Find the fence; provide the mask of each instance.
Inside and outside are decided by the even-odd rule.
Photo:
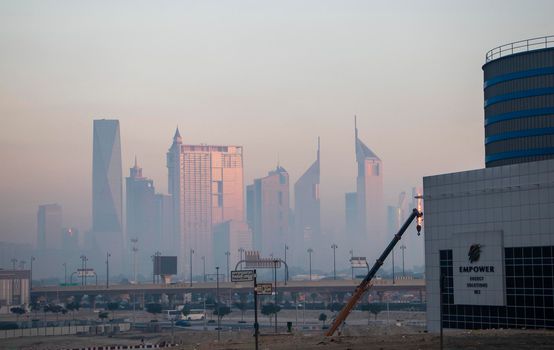
[[[114,332],[124,332],[130,330],[130,323],[119,323],[117,324],[95,325],[79,325],[71,326],[49,327],[27,328],[8,330],[0,330],[0,339],[23,337],[48,336],[62,336],[67,335],[82,334],[82,333],[90,335],[103,334]]]

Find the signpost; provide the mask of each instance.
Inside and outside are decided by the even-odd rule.
[[[254,281],[255,279],[255,275],[256,271],[254,270],[233,270],[235,271],[231,271],[231,281],[234,282],[247,282]]]
[[[92,268],[80,268],[82,269],[77,269],[77,273],[79,277],[93,277],[96,275],[94,269]]]
[[[261,284],[257,284],[256,289],[257,294],[260,295],[272,295],[273,291],[273,288],[271,283],[259,283]]]
[[[259,335],[258,312],[258,294],[264,294],[258,292],[258,288],[256,276],[256,269],[252,270],[237,270],[231,271],[231,282],[254,282],[254,307],[255,311],[254,316],[255,345],[255,349],[258,350],[259,348]],[[268,284],[270,289],[270,295],[271,293],[271,284]],[[262,285],[268,285],[266,284],[259,284]]]

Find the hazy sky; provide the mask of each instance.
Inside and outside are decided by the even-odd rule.
[[[486,51],[504,43],[554,33],[554,1],[218,1],[0,1],[0,233],[0,239],[35,243],[37,205],[56,201],[63,206],[65,225],[85,230],[90,226],[92,147],[92,119],[105,117],[120,119],[124,173],[125,177],[136,153],[145,175],[154,179],[158,191],[167,192],[166,153],[177,124],[186,143],[243,144],[246,184],[275,166],[279,158],[294,182],[314,159],[317,135],[322,137],[322,202],[326,228],[338,231],[344,219],[344,192],[355,190],[355,165],[352,115],[357,114],[361,139],[384,160],[386,200],[393,204],[399,192],[421,182],[424,175],[482,167],[484,163],[482,70]]]

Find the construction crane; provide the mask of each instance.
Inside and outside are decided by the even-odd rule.
[[[365,293],[369,289],[371,281],[390,253],[401,238],[403,234],[407,229],[414,219],[418,219],[416,228],[418,236],[421,231],[421,220],[423,213],[415,207],[411,214],[399,230],[397,234],[395,234],[392,240],[375,263],[367,275],[358,286],[355,290],[352,296],[337,316],[335,320],[325,335],[328,336],[332,336],[337,329],[346,319],[359,300]]]

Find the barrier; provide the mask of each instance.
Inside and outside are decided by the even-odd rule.
[[[112,331],[122,332],[129,331],[131,327],[129,323],[116,323],[118,324],[96,325],[80,325],[70,326],[48,327],[27,328],[7,330],[0,330],[0,339],[4,339],[22,337],[49,336],[55,336],[74,335],[79,333],[98,334],[103,334],[108,331]]]

